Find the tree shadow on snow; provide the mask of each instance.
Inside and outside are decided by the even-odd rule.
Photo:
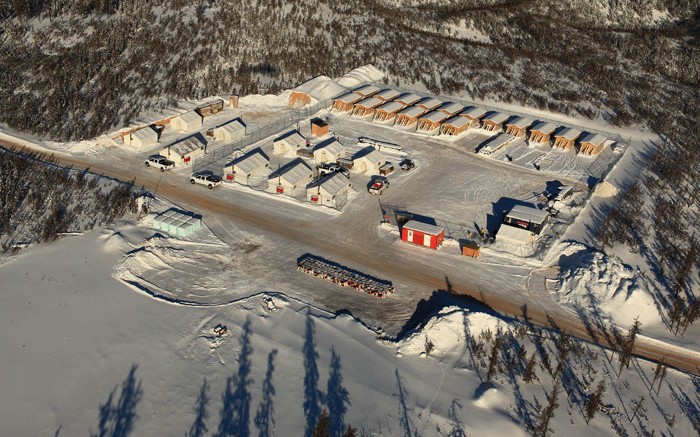
[[[267,369],[262,389],[262,398],[254,420],[254,422],[259,431],[259,437],[267,437],[271,436],[275,426],[274,413],[274,406],[273,399],[276,393],[273,383],[273,376],[275,369],[275,359],[278,351],[275,349],[268,354]]]
[[[136,411],[136,407],[141,399],[143,394],[141,387],[141,381],[136,381],[135,374],[137,367],[134,363],[126,379],[122,383],[118,401],[115,398],[118,386],[112,390],[104,404],[100,405],[98,431],[95,433],[90,433],[91,437],[125,437],[129,435],[132,430],[135,418],[137,417]]]
[[[250,340],[251,330],[251,322],[248,318],[242,328],[242,332],[240,342],[239,364],[238,373],[231,376],[227,379],[226,387],[222,397],[223,404],[220,413],[220,420],[218,432],[217,436],[224,437],[232,436],[241,437],[249,437],[249,426],[251,395],[248,387],[254,382],[250,379],[251,367],[250,357],[253,351]]]
[[[188,432],[186,437],[203,437],[208,430],[206,423],[208,416],[207,407],[209,400],[208,394],[207,394],[209,386],[205,378],[202,384],[196,403],[194,410],[196,415],[195,419]]]
[[[406,392],[399,373],[398,368],[396,368],[395,373],[397,384],[397,394],[399,405],[399,423],[404,437],[419,437],[418,433],[414,426],[412,426],[406,399]]]
[[[327,387],[326,402],[328,410],[330,425],[330,435],[333,437],[341,437],[345,429],[345,415],[347,411],[347,407],[351,404],[348,391],[343,385],[342,369],[340,357],[331,347],[331,357],[328,382]]]
[[[318,358],[314,336],[315,334],[315,326],[314,321],[307,314],[305,336],[302,352],[304,357],[304,366],[305,370],[304,383],[304,394],[303,407],[306,423],[304,436],[308,437],[312,436],[321,414],[322,393],[318,390],[319,374],[317,362]]]

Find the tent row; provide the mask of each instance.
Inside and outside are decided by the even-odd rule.
[[[534,143],[547,144],[555,148],[566,150],[573,150],[579,154],[588,155],[596,155],[600,153],[608,140],[605,136],[597,133],[583,132],[577,129],[568,127],[559,127],[551,123],[540,121],[530,127],[530,131],[529,142]]]

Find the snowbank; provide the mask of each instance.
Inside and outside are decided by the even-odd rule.
[[[336,83],[346,88],[354,88],[362,84],[369,82],[376,82],[382,80],[386,74],[370,64],[369,64],[353,70],[341,77],[336,79]]]

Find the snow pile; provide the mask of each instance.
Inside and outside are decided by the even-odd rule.
[[[278,95],[270,94],[265,95],[255,94],[243,96],[239,100],[239,107],[244,110],[248,110],[251,107],[280,108],[286,108],[288,105],[290,90],[286,90]]]
[[[368,82],[376,82],[382,80],[386,74],[371,64],[369,64],[353,70],[341,77],[336,79],[336,83],[346,88],[354,88]]]
[[[332,79],[326,76],[318,76],[308,81],[303,83],[292,91],[305,94],[317,101],[323,101],[335,97],[340,94],[347,91],[347,88],[337,83]],[[312,99],[312,104],[315,103]]]
[[[594,193],[597,197],[604,198],[611,198],[616,196],[619,192],[619,188],[606,181],[599,184],[596,189]]]
[[[612,318],[615,323],[623,327],[631,325],[636,317],[646,326],[654,325],[660,322],[659,316],[654,304],[653,298],[638,274],[616,257],[608,256],[578,243],[571,243],[563,247],[560,258],[560,273],[559,280],[555,287],[565,303],[582,306],[593,312],[602,311]]]

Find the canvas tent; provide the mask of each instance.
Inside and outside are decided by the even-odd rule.
[[[533,121],[529,118],[520,116],[516,116],[511,120],[507,122],[506,127],[506,133],[512,135],[517,138],[521,137],[525,137],[527,134],[527,129],[531,126]]]
[[[579,153],[586,155],[596,155],[600,153],[604,146],[607,139],[603,135],[595,133],[588,133],[580,139],[580,146]]]
[[[468,129],[470,125],[470,122],[467,118],[457,115],[450,118],[443,123],[441,127],[441,133],[454,136],[458,135],[462,133]]]
[[[398,97],[401,93],[398,91],[391,89],[385,89],[375,94],[374,93],[374,97],[380,99],[384,102],[391,101]]]
[[[317,144],[313,149],[313,158],[319,163],[335,162],[341,157],[345,156],[345,148],[336,138],[332,137],[325,140]]]
[[[396,117],[397,113],[404,107],[400,102],[394,101],[390,101],[383,104],[375,109],[375,113],[373,121],[380,123],[387,123],[393,121]]]
[[[408,128],[418,123],[418,119],[421,115],[425,114],[426,110],[419,106],[411,106],[404,109],[397,113],[395,125]]]
[[[496,241],[495,248],[499,249],[518,256],[529,256],[534,255],[536,238],[533,233],[528,230],[504,224],[499,229],[496,235]]]
[[[420,117],[418,121],[418,131],[432,132],[438,130],[443,122],[451,116],[439,109],[430,112]]]
[[[346,197],[351,187],[351,183],[349,179],[340,173],[331,173],[314,184],[307,187],[307,193],[306,197],[307,201],[316,204],[336,208],[341,208],[344,204],[341,200]]]
[[[508,115],[497,111],[493,111],[485,116],[482,120],[482,127],[486,130],[494,132],[503,130],[503,123],[508,119]]]
[[[371,96],[378,93],[381,89],[377,86],[372,84],[368,84],[359,87],[353,90],[352,92],[364,98]]]
[[[291,154],[295,154],[298,149],[306,146],[306,139],[296,130],[292,130],[278,137],[273,140],[273,153],[286,155]]]
[[[189,164],[191,160],[203,155],[206,151],[207,141],[202,135],[201,133],[196,133],[172,144],[164,148],[160,151],[160,155],[164,156],[177,164],[182,163]]]
[[[372,96],[364,99],[354,104],[353,108],[352,115],[356,117],[365,117],[373,115],[375,108],[383,104],[385,101],[376,97]]]
[[[415,104],[415,106],[422,108],[427,112],[434,110],[441,106],[443,102],[435,98],[431,98],[427,97]]]
[[[549,217],[549,212],[532,207],[523,205],[516,205],[505,215],[503,223],[507,225],[523,228],[536,234],[540,234],[547,222]]]
[[[564,149],[575,149],[576,141],[579,137],[581,135],[581,131],[576,129],[567,127],[563,129],[555,135],[555,140],[554,147]]]
[[[557,128],[556,125],[547,122],[539,121],[532,126],[530,133],[530,142],[537,143],[544,143],[551,144],[551,136]]]
[[[387,161],[383,154],[378,151],[372,146],[368,146],[357,153],[353,158],[353,167],[352,169],[354,172],[375,174],[379,174],[379,168]]]
[[[347,112],[353,110],[353,105],[364,98],[362,96],[356,93],[351,92],[338,97],[333,100],[332,109],[338,111],[343,112]]]
[[[468,128],[480,126],[481,120],[486,114],[486,110],[480,107],[472,106],[473,107],[465,108],[460,114],[460,116],[465,118],[469,121]]]
[[[146,127],[133,131],[123,136],[124,143],[138,149],[148,147],[158,142],[159,137],[159,133],[156,129],[151,126],[146,126]]]
[[[410,106],[415,104],[421,100],[421,98],[419,95],[412,93],[405,93],[394,99],[394,101],[399,103],[405,107]]]
[[[332,79],[326,76],[318,76],[305,82],[293,89],[289,97],[289,106],[300,107],[314,103],[313,101],[324,101],[335,97],[347,91],[347,89],[337,83]]]
[[[172,118],[169,124],[172,129],[185,132],[193,131],[198,129],[202,127],[202,117],[197,112],[193,111],[189,111]]]
[[[223,125],[217,127],[213,129],[213,136],[215,140],[220,141],[226,141],[231,142],[236,141],[244,137],[246,132],[246,127],[240,119],[235,119],[230,121]]]
[[[301,159],[297,158],[271,174],[269,178],[271,184],[274,184],[277,188],[277,193],[284,193],[293,194],[295,189],[305,189],[307,185],[311,182],[313,175],[311,168]]]
[[[226,180],[238,182],[244,184],[248,184],[251,177],[260,177],[269,173],[269,159],[260,148],[257,148],[236,159],[224,168],[224,175]]]

